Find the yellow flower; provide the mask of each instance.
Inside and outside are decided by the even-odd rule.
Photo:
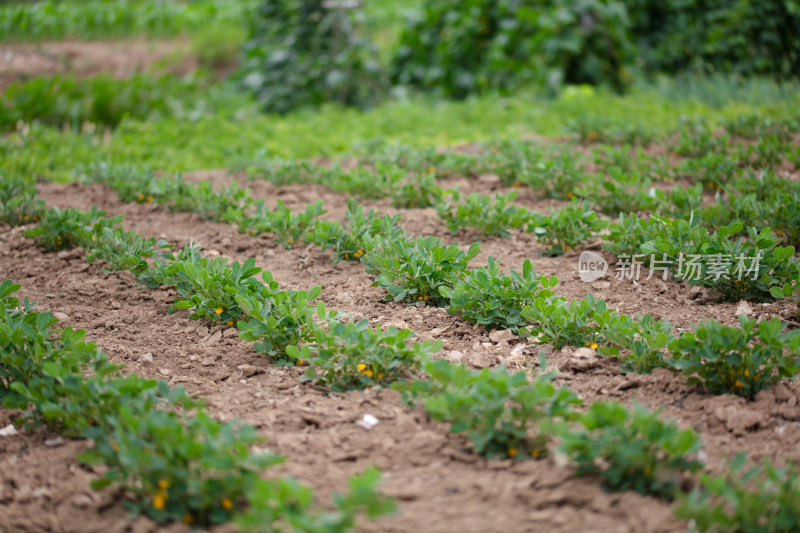
[[[92,241],[95,242],[97,241],[97,236],[93,236]]]
[[[153,197],[152,196],[148,196],[147,198],[147,202],[150,203],[154,202],[153,201]]]
[[[218,307],[215,312],[216,312],[216,315],[220,315],[224,312],[224,308],[222,307]]]
[[[363,371],[363,374],[370,378],[372,378],[373,374],[374,373],[370,370],[368,369]]]
[[[734,384],[735,387],[739,388],[744,387],[743,383],[741,382],[737,379]]]
[[[119,451],[119,447],[117,443],[116,442],[112,440],[110,443],[110,446],[114,452],[118,452]]]
[[[366,368],[366,364],[360,363],[362,364],[358,364],[357,367],[358,370],[363,372]]]
[[[169,488],[170,484],[168,480],[164,479],[160,479],[158,483],[158,487],[163,491],[165,491]]]
[[[344,256],[345,259],[349,259],[349,254],[345,253]]]
[[[419,295],[418,300],[422,301],[420,300],[423,300],[423,298],[424,297],[420,296]]]
[[[298,365],[303,365],[303,361],[302,359],[298,359],[297,364]]]
[[[510,447],[508,450],[508,454],[510,458],[514,458],[517,454],[518,453],[516,448],[514,447]]]
[[[518,182],[516,182],[512,184],[513,189],[514,188],[518,188],[522,187],[522,183]]]
[[[384,376],[384,374],[383,373],[379,373],[377,377],[378,379],[382,379]]]
[[[598,136],[598,134],[594,131],[590,131],[588,134],[588,139],[593,140],[597,138]]]
[[[231,326],[235,325],[234,324],[232,320],[230,320],[226,322],[226,325]]]
[[[749,370],[747,369],[744,370],[744,375],[745,377],[749,377],[750,375]]]
[[[154,495],[152,503],[154,508],[158,510],[163,510],[166,500],[166,494],[162,493],[163,492],[159,492]]]
[[[138,196],[138,200],[141,201],[144,199],[144,195],[140,193]]]
[[[599,347],[598,346],[596,343],[592,343],[594,344],[591,344],[590,348],[594,350],[595,350]]]
[[[228,510],[232,510],[234,506],[233,502],[228,498],[223,498],[222,501],[222,505],[224,509]]]
[[[534,458],[538,458],[538,457],[540,453],[538,449],[534,449],[533,451],[532,449],[531,456]]]
[[[25,221],[28,221],[29,220],[29,216],[27,215],[25,215],[24,218]]]

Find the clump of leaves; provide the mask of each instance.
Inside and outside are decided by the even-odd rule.
[[[701,447],[701,441],[692,429],[680,430],[674,422],[660,419],[657,413],[652,413],[637,404],[631,412],[617,402],[597,402],[590,406],[580,419],[581,429],[565,429],[561,432],[562,440],[560,449],[576,463],[579,474],[601,476],[606,486],[613,491],[633,490],[637,492],[672,499],[680,490],[683,473],[693,472],[701,468],[701,463],[692,457]]]
[[[401,219],[400,215],[381,217],[379,213],[373,210],[365,214],[364,207],[358,204],[352,196],[348,201],[347,218],[347,223],[343,225],[336,221],[321,220],[316,222],[312,231],[307,235],[307,240],[322,247],[323,250],[334,249],[334,263],[344,260],[349,261],[360,261],[378,238],[393,240],[403,235],[403,229],[398,225]]]
[[[416,176],[412,176],[402,183],[397,185],[392,193],[392,206],[399,208],[424,208],[433,206],[437,204],[442,200],[444,193],[441,188],[436,185],[436,176],[435,172],[426,172]]]
[[[81,460],[90,464],[104,463],[108,468],[104,475],[92,483],[95,489],[114,484],[135,495],[136,499],[128,504],[134,511],[148,515],[159,523],[180,522],[204,526],[229,521],[237,510],[248,504],[248,495],[260,478],[260,471],[282,460],[270,452],[252,453],[250,447],[262,443],[253,426],[217,422],[202,410],[190,418],[170,410],[144,408],[145,399],[131,398],[131,403],[120,406],[117,417],[111,419],[105,435],[96,437],[95,447],[81,455]]]
[[[581,202],[575,199],[565,208],[558,211],[553,211],[549,217],[538,214],[533,215],[532,224],[528,229],[533,231],[538,241],[549,247],[543,254],[552,257],[563,255],[566,251],[571,250],[589,240],[599,231],[606,227],[608,222],[598,217],[596,212],[590,208],[588,202]]]
[[[59,321],[50,313],[41,313],[32,311],[35,306],[26,299],[22,302],[13,295],[21,286],[5,279],[0,286],[0,404],[7,408],[26,409],[28,402],[15,384],[48,386],[52,384],[52,379],[47,376],[45,368],[58,365],[71,372],[78,372],[88,361],[96,348],[82,342],[83,332],[77,332],[67,327],[54,339],[52,328]]]
[[[409,345],[407,341],[415,334],[410,330],[400,330],[391,326],[384,332],[379,325],[371,329],[368,320],[342,322],[328,319],[329,315],[323,305],[318,305],[317,317],[327,319],[327,328],[312,322],[313,331],[309,338],[310,343],[299,346],[288,346],[287,353],[290,357],[309,362],[306,378],[335,391],[361,389],[374,385],[387,385],[396,381],[409,378],[418,370],[422,361],[441,349],[442,341],[426,341]]]
[[[381,478],[381,471],[373,466],[360,475],[353,476],[348,480],[349,490],[346,494],[335,493],[332,502],[333,511],[315,514],[318,503],[314,500],[312,491],[291,478],[260,479],[250,493],[250,506],[246,511],[236,516],[237,525],[245,532],[263,532],[266,524],[272,524],[279,520],[292,526],[298,531],[342,533],[352,530],[355,526],[357,516],[362,513],[369,519],[391,513],[396,509],[394,500],[381,496],[377,489],[377,485]]]
[[[786,331],[786,326],[778,317],[760,323],[741,314],[739,318],[740,327],[725,326],[714,320],[704,322],[697,326],[693,332],[686,332],[670,346],[673,356],[673,366],[689,377],[687,383],[701,385],[714,394],[733,393],[752,400],[760,390],[768,388],[783,378],[794,377],[800,370],[798,359],[800,352],[800,330]]]
[[[81,236],[92,229],[96,232],[105,227],[112,228],[121,222],[122,216],[110,218],[105,218],[106,212],[98,209],[94,205],[90,211],[84,212],[74,208],[62,209],[55,207],[48,209],[44,214],[39,224],[35,227],[24,232],[26,236],[35,238],[46,251],[58,251],[88,244],[81,241]]]
[[[448,226],[453,234],[457,233],[460,229],[475,228],[485,235],[498,235],[505,238],[511,237],[507,229],[519,229],[525,226],[529,221],[531,216],[526,208],[510,205],[517,195],[517,190],[504,195],[496,194],[494,199],[477,193],[470,194],[462,203],[460,191],[450,190],[449,194],[453,203],[446,200],[436,205],[436,212]]]
[[[301,243],[313,230],[318,217],[326,212],[323,208],[321,200],[308,205],[304,211],[295,214],[278,198],[274,212],[267,208],[263,200],[256,201],[251,213],[240,217],[236,221],[239,227],[239,231],[254,236],[264,233],[274,233],[276,242],[282,244],[284,248],[289,249]]]
[[[256,342],[254,349],[275,359],[279,364],[292,361],[286,354],[287,347],[307,341],[312,333],[313,324],[308,321],[310,306],[321,292],[321,286],[315,286],[307,291],[278,290],[278,286],[269,271],[262,274],[265,285],[252,295],[238,294],[234,297],[239,307],[243,312],[243,320],[238,320],[239,337],[247,341]],[[325,318],[336,318],[336,312],[331,316]]]
[[[525,321],[521,316],[521,312],[524,307],[532,305],[536,297],[546,297],[552,294],[551,288],[557,284],[559,279],[554,276],[548,277],[538,275],[534,272],[532,263],[527,258],[523,264],[522,273],[511,270],[509,275],[500,272],[499,263],[489,256],[487,267],[482,267],[469,271],[451,287],[443,286],[439,288],[440,294],[449,300],[448,313],[460,316],[468,322],[482,325],[487,329],[511,329],[515,331],[524,325]]]
[[[752,532],[790,533],[795,531],[800,520],[800,463],[788,460],[783,467],[779,467],[766,460],[748,469],[745,468],[746,458],[745,454],[738,454],[731,463],[729,470],[721,476],[713,476],[705,474],[701,477],[700,486],[681,499],[676,509],[676,514],[679,518],[692,520],[697,530],[729,533]]]
[[[112,164],[105,162],[95,162],[80,170],[81,177],[95,183],[104,183],[113,189],[122,201],[126,202],[172,204],[174,198],[180,198],[179,202],[190,202],[193,198],[193,187],[185,182],[179,175],[163,177],[158,177],[150,170],[131,164]],[[180,210],[193,210],[193,202]]]
[[[235,262],[229,266],[226,258],[219,257],[210,259],[202,257],[197,257],[192,259],[173,263],[172,267],[176,281],[176,287],[179,294],[169,312],[174,312],[180,309],[189,310],[189,320],[210,320],[232,326],[235,320],[243,316],[243,312],[236,299],[237,295],[256,294],[262,286],[254,276],[261,272],[261,268],[255,266],[255,260],[251,257],[243,263]]]
[[[649,373],[655,368],[669,366],[665,358],[665,350],[676,337],[672,334],[673,328],[669,322],[656,320],[651,315],[647,314],[643,316],[630,317],[622,315],[616,315],[607,321],[598,316],[598,321],[603,321],[603,334],[605,346],[601,346],[598,351],[602,354],[621,358],[623,364],[623,370],[639,373]],[[626,354],[619,351],[625,350]]]
[[[539,341],[553,343],[555,349],[559,349],[566,345],[575,346],[583,346],[595,340],[600,333],[600,329],[595,320],[595,315],[603,314],[606,310],[605,301],[597,299],[591,294],[587,294],[585,299],[568,301],[558,296],[538,296],[530,306],[526,306],[521,312],[521,318],[534,323],[523,333],[527,336],[537,337]]]
[[[467,433],[476,452],[490,457],[537,458],[546,455],[551,433],[551,424],[557,419],[574,419],[577,415],[572,407],[581,403],[578,397],[566,388],[556,388],[552,383],[553,375],[542,375],[531,381],[526,372],[511,373],[503,367],[476,372],[442,359],[426,362],[425,369],[430,379],[395,386],[410,403],[420,399],[433,418],[450,422],[452,433]]]
[[[428,305],[438,306],[446,303],[446,299],[440,292],[440,287],[452,287],[466,269],[467,265],[480,251],[480,245],[476,242],[465,252],[459,249],[458,242],[445,247],[437,237],[418,237],[414,240],[398,239],[383,242],[371,252],[372,272],[376,273],[376,280],[372,285],[384,287],[395,301],[422,302]]]
[[[375,47],[358,32],[363,22],[363,9],[344,6],[320,0],[270,0],[261,2],[261,8],[251,18],[250,39],[245,43],[243,60],[237,76],[244,87],[253,92],[266,111],[283,113],[299,107],[319,105],[330,100],[345,105],[365,106],[373,102],[383,93],[384,83]]]
[[[20,177],[9,177],[0,172],[0,221],[12,226],[17,226],[37,222],[46,209],[45,202],[37,197],[37,191],[31,182]]]

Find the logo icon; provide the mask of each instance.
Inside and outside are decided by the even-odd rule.
[[[604,257],[594,252],[589,251],[585,251],[580,254],[578,265],[578,273],[581,280],[585,282],[592,282],[604,277],[608,269],[608,264]]]

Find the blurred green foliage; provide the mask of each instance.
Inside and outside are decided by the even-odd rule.
[[[73,130],[90,124],[102,127],[114,127],[125,118],[142,120],[167,117],[172,117],[192,122],[203,116],[224,112],[234,113],[238,108],[244,111],[249,104],[248,98],[233,91],[233,87],[221,85],[210,87],[200,77],[188,78],[166,77],[155,78],[141,73],[124,80],[115,79],[107,75],[78,79],[70,75],[62,75],[34,78],[29,81],[12,83],[0,97],[0,130],[14,130],[20,122],[27,123],[35,122],[56,127],[66,126]]]
[[[363,14],[359,5],[343,0],[265,0],[253,20],[250,32],[251,39],[245,43],[243,61],[237,77],[245,88],[253,92],[267,111],[285,112],[298,107],[321,104],[330,101],[348,105],[365,106],[376,101],[383,92],[383,76],[375,47],[356,30],[363,21]]]
[[[563,83],[578,84],[609,85],[620,93],[629,85],[631,78],[626,66],[633,60],[633,44],[628,31],[629,23],[624,5],[614,0],[428,0],[418,18],[409,21],[391,66],[391,77],[394,82],[436,92],[444,96],[462,98],[470,94],[487,90],[510,90],[532,83],[557,87]]]
[[[226,25],[242,25],[258,0],[195,0],[182,2],[158,0],[91,0],[75,1],[43,0],[36,2],[15,2],[0,4],[0,41],[56,40],[71,37],[90,39],[144,35],[151,37],[168,37],[195,31],[202,31],[211,23]]]
[[[642,65],[652,71],[675,73],[690,68],[713,72],[745,74],[762,74],[785,78],[795,78],[800,70],[800,40],[796,37],[800,25],[800,1],[790,0],[624,0],[630,15],[632,26],[641,55]]]

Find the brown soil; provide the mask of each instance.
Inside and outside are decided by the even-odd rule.
[[[608,494],[593,479],[576,478],[557,455],[538,461],[487,460],[470,453],[465,437],[451,434],[447,425],[429,420],[424,411],[404,408],[395,392],[375,389],[344,394],[330,394],[298,381],[303,369],[272,366],[233,330],[187,321],[184,313],[166,313],[175,291],[139,288],[128,273],[104,273],[102,265],[85,263],[81,251],[44,254],[18,230],[0,229],[0,275],[22,284],[22,293],[40,304],[41,309],[67,314],[64,324],[87,330],[87,338],[96,342],[114,361],[126,364],[129,371],[179,384],[207,399],[211,413],[220,419],[241,418],[254,425],[288,461],[274,471],[295,476],[315,489],[323,499],[346,486],[347,477],[375,464],[384,471],[383,492],[398,499],[399,514],[362,526],[360,530],[380,532],[520,531],[685,532],[687,525],[673,518],[669,503],[632,493]],[[663,369],[648,376],[622,374],[617,361],[601,358],[576,365],[571,348],[553,354],[548,345],[519,349],[525,340],[492,342],[485,332],[448,315],[445,310],[382,302],[384,292],[371,284],[361,265],[352,263],[331,264],[331,256],[310,246],[287,250],[274,246],[268,236],[253,238],[239,234],[235,227],[207,222],[192,214],[168,213],[163,207],[123,204],[107,187],[45,184],[39,188],[50,206],[89,208],[94,204],[113,214],[125,214],[125,228],[180,244],[192,239],[207,250],[239,261],[252,256],[286,288],[303,288],[319,283],[327,305],[357,317],[413,329],[420,337],[444,340],[443,356],[480,368],[504,363],[515,369],[539,364],[538,351],[547,353],[547,364],[561,371],[559,383],[569,386],[588,403],[604,399],[641,403],[701,433],[710,470],[718,471],[726,459],[741,451],[779,461],[800,457],[796,444],[800,438],[800,382],[786,382],[749,403],[735,396],[713,396],[686,385],[683,377]],[[0,533],[31,531],[162,531],[143,517],[131,523],[116,493],[90,491],[91,470],[80,466],[74,456],[87,444],[71,440],[53,448],[44,443],[56,436],[40,431],[0,439]],[[504,268],[520,269],[525,257],[536,261],[536,272],[559,276],[558,293],[575,299],[590,291],[624,313],[651,313],[684,329],[709,316],[733,324],[735,305],[712,302],[709,295],[673,281],[621,281],[608,274],[604,283],[585,284],[577,277],[577,252],[555,259],[538,257],[543,248],[530,235],[517,233],[512,239],[486,238],[474,266],[485,264],[487,256],[503,259]],[[275,187],[263,182],[247,182],[256,196],[272,201],[279,197],[294,210],[321,198],[330,218],[343,220],[347,198],[320,186]],[[413,233],[448,235],[432,209],[402,211],[404,228]],[[752,305],[754,316],[787,318],[797,313],[796,304]],[[503,191],[496,179],[453,180],[464,192]],[[543,211],[558,203],[537,200],[532,191],[522,190],[517,203]],[[188,178],[227,182],[231,180],[223,171],[189,173]],[[353,423],[369,412],[381,421],[369,432]],[[363,204],[389,213],[397,212],[385,200]],[[468,244],[479,236],[465,231],[452,238]],[[0,410],[0,427],[7,425],[16,413]],[[152,353],[152,364],[139,360],[144,353]]]
[[[107,74],[116,78],[125,78],[140,72],[185,75],[195,71],[198,65],[196,57],[189,53],[190,45],[185,39],[171,40],[157,40],[136,39],[120,41],[64,41],[29,44],[0,44],[0,90],[5,89],[11,82],[69,72],[79,77]]]

